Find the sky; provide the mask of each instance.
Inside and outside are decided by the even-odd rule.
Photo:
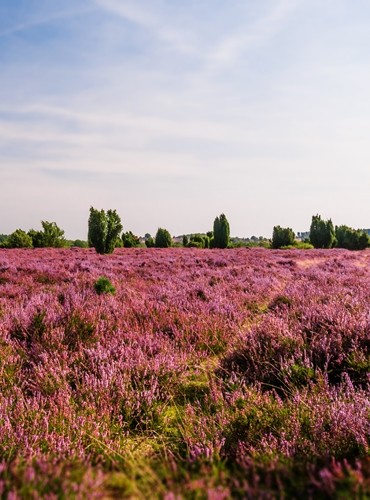
[[[86,239],[89,207],[118,210],[125,230],[139,235],[154,234],[159,226],[168,229],[172,235],[210,231],[216,216],[224,212],[230,222],[231,236],[271,236],[273,226],[291,227],[295,231],[308,231],[312,214],[357,228],[370,228],[370,2],[362,0],[0,0],[0,233],[8,234],[17,229],[41,229],[41,220],[55,221],[70,239]]]

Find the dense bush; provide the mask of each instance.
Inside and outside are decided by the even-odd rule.
[[[172,238],[170,234],[167,230],[162,228],[158,228],[155,238],[155,247],[160,248],[167,248],[172,246]]]
[[[122,229],[121,219],[115,210],[108,210],[107,212],[90,207],[90,213],[88,223],[88,242],[90,247],[94,247],[98,254],[108,254],[113,252]]]
[[[312,245],[316,248],[332,248],[335,244],[335,232],[333,224],[331,219],[324,221],[319,214],[315,216],[312,216],[312,220],[310,228],[310,236],[309,238]]]
[[[50,247],[53,248],[62,248],[66,246],[67,242],[64,236],[64,230],[60,229],[56,223],[47,221],[41,221],[42,226],[42,230],[36,230],[32,229],[28,232],[28,236],[31,238],[33,247],[38,248]]]
[[[33,245],[32,238],[24,231],[20,229],[18,229],[15,231],[7,238],[6,243],[6,247],[11,248],[31,248]]]
[[[131,231],[129,231],[122,234],[122,238],[123,246],[127,248],[138,247],[141,245],[139,237],[134,235]]]
[[[339,248],[343,248],[351,250],[362,250],[370,246],[370,236],[365,232],[360,230],[356,230],[345,225],[335,226],[336,246]]]
[[[295,234],[291,228],[283,228],[279,226],[275,226],[273,229],[272,244],[272,248],[277,249],[282,248],[280,247],[286,246],[293,245],[295,241]]]
[[[96,282],[94,284],[94,288],[96,292],[100,295],[101,294],[115,294],[116,290],[112,283],[111,284],[110,280],[106,277],[103,276],[98,278]]]

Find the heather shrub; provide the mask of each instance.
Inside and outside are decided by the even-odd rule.
[[[285,251],[257,249],[200,250],[189,248],[156,250],[122,249],[103,257],[88,249],[0,250],[0,497],[157,498],[338,498],[366,498],[370,495],[369,462],[370,411],[369,388],[369,251],[353,253],[345,250]],[[115,277],[116,294],[103,291],[101,298],[93,285],[98,277]]]

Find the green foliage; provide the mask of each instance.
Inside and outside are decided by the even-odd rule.
[[[182,242],[184,247],[187,247],[189,243],[189,239],[187,235],[183,235],[183,237]]]
[[[94,288],[96,292],[100,295],[101,294],[115,294],[116,290],[112,283],[111,284],[110,280],[106,277],[103,276],[98,278],[98,279],[94,284]]]
[[[184,242],[184,238],[186,238],[187,244],[183,246],[185,246],[195,248],[209,248],[210,246],[210,239],[208,235],[204,234],[197,233],[189,236],[191,237],[189,239],[186,235],[183,239],[183,244]]]
[[[145,237],[145,244],[147,248],[151,248],[155,247],[155,242],[153,238],[150,234],[147,234]]]
[[[132,233],[133,232],[129,231],[122,234],[122,238],[123,246],[126,248],[139,247],[140,245],[140,238]]]
[[[335,232],[333,224],[331,219],[324,221],[319,214],[315,216],[312,216],[312,220],[310,228],[310,241],[314,248],[332,248],[335,244]]]
[[[155,239],[155,247],[160,248],[167,248],[172,246],[172,238],[170,234],[167,230],[162,228],[158,228]]]
[[[6,248],[7,246],[7,240],[9,236],[8,235],[0,234],[0,248]]]
[[[107,212],[90,207],[90,214],[88,224],[88,243],[90,247],[94,247],[97,252],[101,254],[109,253],[113,252],[118,238],[122,230],[121,219],[115,210],[108,210]]]
[[[335,226],[335,234],[337,242],[336,245],[337,247],[352,250],[362,250],[370,246],[370,236],[364,231],[356,230],[345,225]]]
[[[212,242],[213,248],[226,248],[229,246],[230,238],[230,228],[229,223],[225,215],[222,214],[214,220],[213,231],[214,236]]]
[[[66,246],[66,241],[64,235],[64,230],[60,229],[55,222],[41,221],[43,229],[43,246],[48,247],[60,248]]]
[[[88,242],[84,240],[76,239],[77,240],[73,240],[69,241],[69,245],[72,247],[84,248],[88,248]]]
[[[41,248],[44,246],[43,243],[43,234],[41,230],[37,231],[33,229],[30,229],[27,234],[29,235],[32,240],[32,246],[35,248]]]
[[[272,244],[272,248],[274,249],[278,249],[284,246],[286,246],[293,245],[295,240],[295,234],[291,228],[283,228],[280,226],[275,226],[273,229]]]
[[[32,242],[32,238],[24,231],[20,229],[18,229],[12,233],[8,238],[6,241],[6,246],[9,248],[30,248],[33,246]]]
[[[108,210],[106,215],[107,223],[107,234],[105,242],[105,253],[113,253],[115,246],[115,244],[123,228],[120,218],[116,211],[117,210]]]
[[[36,230],[32,229],[28,232],[28,236],[32,239],[32,246],[36,248],[48,247],[61,248],[66,246],[67,242],[64,236],[64,230],[60,229],[56,223],[47,221],[41,221],[42,226],[42,230]]]

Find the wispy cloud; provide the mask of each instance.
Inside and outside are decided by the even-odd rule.
[[[15,24],[4,29],[0,29],[0,37],[4,37],[15,34],[34,28],[54,22],[79,16],[91,12],[97,8],[93,5],[89,5],[84,7],[71,9],[63,11],[54,12],[35,17],[31,16],[27,21]]]
[[[246,53],[251,50],[262,46],[268,42],[284,27],[290,16],[297,8],[301,4],[301,0],[280,0],[274,3],[272,7],[268,6],[264,13],[258,19],[251,23],[242,23],[236,27],[235,31],[223,36],[220,42],[216,45],[215,49],[208,54],[207,59],[207,69],[219,70],[233,65]]]
[[[346,190],[353,215],[366,213],[369,153],[366,131],[370,126],[367,83],[370,75],[366,23],[370,10],[364,3],[351,7],[342,1],[332,17],[335,0],[323,4],[320,0],[229,0],[190,0],[183,2],[168,0],[63,0],[63,7],[57,2],[29,0],[34,9],[22,2],[5,1],[10,17],[0,23],[2,73],[0,81],[0,175],[3,191],[0,208],[12,213],[20,208],[9,209],[17,198],[24,202],[23,217],[48,218],[42,211],[54,207],[62,226],[66,209],[71,211],[67,221],[76,238],[86,223],[86,208],[91,204],[114,207],[131,217],[131,228],[140,233],[154,224],[173,225],[176,232],[206,229],[218,210],[226,212],[237,234],[270,234],[271,226],[278,223],[305,229],[305,218],[322,208],[335,220],[331,207],[339,206]],[[269,203],[279,192],[279,202],[271,209]],[[316,181],[320,179],[322,198],[317,194]],[[28,29],[27,36],[11,36]],[[81,222],[72,214],[82,211]],[[39,199],[36,213],[34,197]],[[194,220],[202,227],[191,226]]]
[[[101,8],[139,26],[141,29],[149,31],[150,34],[159,40],[164,42],[173,49],[186,53],[194,53],[196,47],[192,38],[189,33],[185,34],[180,24],[174,25],[173,19],[170,18],[166,10],[161,9],[161,4],[155,0],[140,2],[129,0],[123,2],[119,0],[94,0],[95,4]]]

